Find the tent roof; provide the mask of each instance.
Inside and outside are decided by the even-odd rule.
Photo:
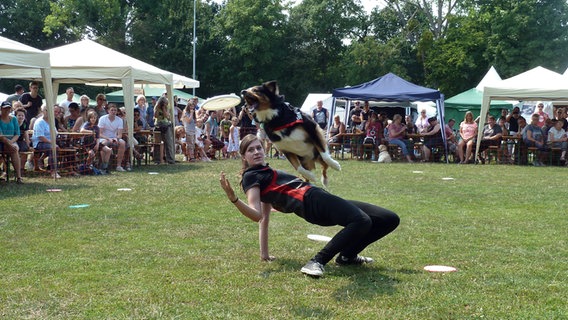
[[[498,83],[503,80],[492,65],[489,70],[478,84],[476,87],[477,90],[483,92],[485,86],[490,86]]]
[[[398,102],[413,101],[430,101],[440,99],[441,96],[440,91],[416,85],[405,80],[392,73],[387,74],[371,81],[352,87],[333,89],[333,97],[347,99],[374,100]]]
[[[172,73],[158,68],[149,64],[101,45],[91,40],[83,40],[74,43],[47,50],[50,56],[52,77],[56,83],[121,83],[124,78],[131,76],[135,83],[148,83],[173,84],[173,78]],[[39,79],[40,75],[37,70],[30,69],[22,72],[13,71],[13,75],[19,78],[32,79]]]
[[[31,68],[50,68],[50,59],[49,54],[34,48],[0,36],[0,69],[10,69],[15,68],[21,70],[20,68],[30,69]],[[0,77],[6,74],[5,72],[0,72]],[[41,80],[41,76],[39,76],[37,80]],[[37,70],[38,75],[41,73]]]
[[[551,101],[558,100],[566,100],[568,97],[568,78],[560,74],[539,66],[520,74],[502,81],[494,85],[485,87],[484,92],[484,97],[488,97],[491,99],[499,98],[503,100],[547,100]]]
[[[482,104],[483,92],[476,89],[477,88],[472,88],[457,95],[445,100],[445,107],[458,107],[474,109],[480,109]],[[500,107],[511,107],[512,103],[504,101],[495,100],[491,102],[491,107],[499,108]]]

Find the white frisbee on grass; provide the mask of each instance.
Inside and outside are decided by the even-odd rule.
[[[443,177],[442,180],[446,181],[450,181],[455,179],[451,177],[450,177]]]
[[[79,204],[75,205],[71,205],[68,207],[74,209],[81,208],[86,208],[90,206],[89,204]]]
[[[117,191],[130,191],[133,189],[129,188],[118,188]]]
[[[458,270],[455,267],[439,265],[431,265],[423,267],[425,268],[423,269],[430,272],[454,272]]]
[[[50,189],[45,190],[48,192],[61,192],[62,190],[63,189],[54,188],[52,188]]]
[[[160,173],[157,172],[148,172],[149,175],[156,175]]]
[[[220,95],[209,98],[200,106],[206,110],[221,110],[233,108],[241,103],[241,97],[234,94],[228,94],[226,95]]]
[[[328,242],[333,238],[326,236],[314,234],[309,234],[308,233],[307,238],[311,240],[324,242]]]

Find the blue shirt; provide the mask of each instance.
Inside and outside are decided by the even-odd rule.
[[[38,143],[41,142],[38,137],[44,137],[48,139],[49,141],[50,137],[50,128],[48,122],[46,122],[44,118],[42,118],[37,120],[34,124],[33,130],[34,130],[32,138],[32,143],[34,148],[37,148]]]
[[[5,136],[9,139],[11,139],[15,136],[20,136],[20,129],[18,121],[16,117],[10,116],[10,121],[7,123],[3,122],[5,121],[0,120],[0,134],[4,135]]]

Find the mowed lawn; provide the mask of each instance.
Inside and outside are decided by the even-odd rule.
[[[365,255],[375,258],[375,264],[361,267],[338,267],[333,262],[327,265],[324,278],[315,279],[302,275],[299,270],[324,244],[307,239],[307,234],[333,235],[339,229],[314,226],[291,214],[273,213],[271,221],[269,244],[276,261],[269,263],[259,261],[258,226],[238,213],[219,187],[219,171],[225,170],[236,187],[241,161],[224,160],[211,163],[179,164],[172,166],[143,166],[130,173],[53,180],[45,178],[27,178],[22,186],[13,183],[0,185],[0,319],[11,319],[568,319],[568,224],[566,192],[568,168],[484,165],[409,164],[401,163],[387,165],[354,161],[342,161],[343,171],[330,173],[330,191],[343,197],[366,201],[389,208],[401,216],[401,225],[393,233],[364,251]],[[422,270],[425,265],[449,265],[459,270],[452,273],[432,273]],[[291,166],[284,160],[270,160],[274,167],[291,171]],[[61,188],[62,192],[45,192],[50,188]],[[90,205],[83,208],[69,208],[81,204]]]

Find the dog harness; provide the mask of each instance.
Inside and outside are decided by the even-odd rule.
[[[290,115],[291,116],[285,116],[284,117],[285,113],[281,116],[274,118],[266,123],[262,123],[263,129],[267,132],[274,132],[283,130],[294,126],[300,124],[304,123],[303,117],[299,109],[292,106],[288,103],[284,103],[286,107],[294,112],[294,116]]]

